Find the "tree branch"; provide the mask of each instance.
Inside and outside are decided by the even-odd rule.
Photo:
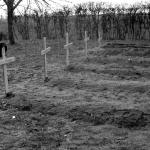
[[[17,7],[22,1],[23,0],[19,0],[15,5],[13,8],[14,11]]]

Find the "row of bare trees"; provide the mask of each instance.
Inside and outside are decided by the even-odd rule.
[[[3,10],[5,10],[4,6],[5,7],[6,7],[7,16],[8,30],[8,36],[10,44],[13,44],[11,45],[15,44],[14,31],[14,27],[13,29],[15,17],[15,12],[18,7],[21,6],[21,3],[27,4],[27,8],[25,9],[31,9],[34,2],[35,5],[36,3],[36,5],[40,10],[42,5],[43,8],[43,6],[47,7],[45,6],[51,6],[49,5],[50,3],[51,2],[56,3],[55,0],[54,1],[52,0],[0,0],[0,13]]]
[[[140,40],[146,40],[144,39],[150,40],[150,4],[145,5],[139,4],[129,7],[125,8],[126,7],[119,7],[106,9],[102,16],[101,20],[102,24],[103,36],[104,39],[120,39],[125,40],[123,39]]]
[[[44,35],[48,38],[64,38],[65,33],[66,31],[78,39],[84,39],[84,30],[88,31],[88,33],[91,39],[97,39],[100,31],[103,40],[110,40],[108,39],[114,40],[118,39],[123,40],[127,39],[138,40],[143,40],[147,39],[150,40],[150,3],[144,4],[136,4],[129,7],[119,6],[113,7],[109,5],[109,6],[102,2],[98,3],[92,3],[87,3],[76,5],[73,10],[67,7],[63,7],[62,9],[52,13],[48,13],[46,10],[44,13],[36,10],[30,15],[25,12],[22,16],[15,16],[15,26],[17,30],[23,39],[29,39],[33,34],[40,40]]]
[[[57,38],[59,37],[64,38],[65,32],[69,32],[70,23],[71,15],[71,10],[67,7],[63,7],[63,9],[52,13],[50,15],[46,10],[44,13],[36,10],[31,14],[29,15],[25,10],[25,13],[21,15],[17,16],[15,16],[14,22],[14,26],[18,33],[21,35],[22,39],[24,39],[26,40],[30,38],[30,36],[35,35],[37,39],[41,39],[44,35],[45,36],[50,39],[51,38]]]

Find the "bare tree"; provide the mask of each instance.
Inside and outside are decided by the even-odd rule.
[[[87,8],[87,4],[85,3],[77,5],[75,7],[75,26],[78,37],[79,40],[83,39],[84,35],[84,32],[87,28],[87,22],[86,24],[87,20],[87,15],[88,17],[87,13],[88,9]]]
[[[15,16],[15,17],[14,21],[15,19],[14,24],[16,25],[14,25],[19,33],[21,34],[23,40],[28,40],[30,38],[29,33],[30,28],[29,25],[30,14],[29,16],[25,10],[24,14],[18,15],[20,16]]]
[[[13,32],[13,28],[14,14],[15,9],[19,6],[21,2],[25,1],[25,0],[2,0],[7,7],[7,14],[8,28],[9,40],[10,44],[15,44],[15,41]],[[55,1],[51,0],[34,0],[34,1],[38,7],[42,4],[46,4],[48,7],[49,3],[50,2],[51,2],[55,3]],[[28,1],[29,5],[31,4],[31,0],[26,0],[27,3]]]
[[[14,11],[18,6],[21,2],[23,0],[18,0],[15,4],[15,0],[3,0],[5,3],[7,7],[7,15],[8,27],[8,31],[10,44],[14,44],[15,42],[13,32],[13,25],[14,15]]]
[[[34,13],[32,18],[33,18],[35,25],[34,27],[37,35],[37,38],[40,39],[42,38],[42,29],[43,15],[41,13],[36,10],[34,10]]]

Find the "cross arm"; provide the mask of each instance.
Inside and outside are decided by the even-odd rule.
[[[41,51],[41,55],[45,55],[47,53],[51,50],[51,47],[49,47],[46,49]]]
[[[15,61],[15,57],[9,57],[11,58],[7,58],[0,60],[0,65],[2,65],[10,63]]]
[[[89,40],[89,37],[88,37],[84,39],[85,42]]]
[[[70,46],[74,43],[71,43],[64,45],[65,50],[66,49],[70,47],[72,47]]]

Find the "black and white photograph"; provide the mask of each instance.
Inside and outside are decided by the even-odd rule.
[[[150,150],[150,0],[47,0],[0,0],[0,150]]]

